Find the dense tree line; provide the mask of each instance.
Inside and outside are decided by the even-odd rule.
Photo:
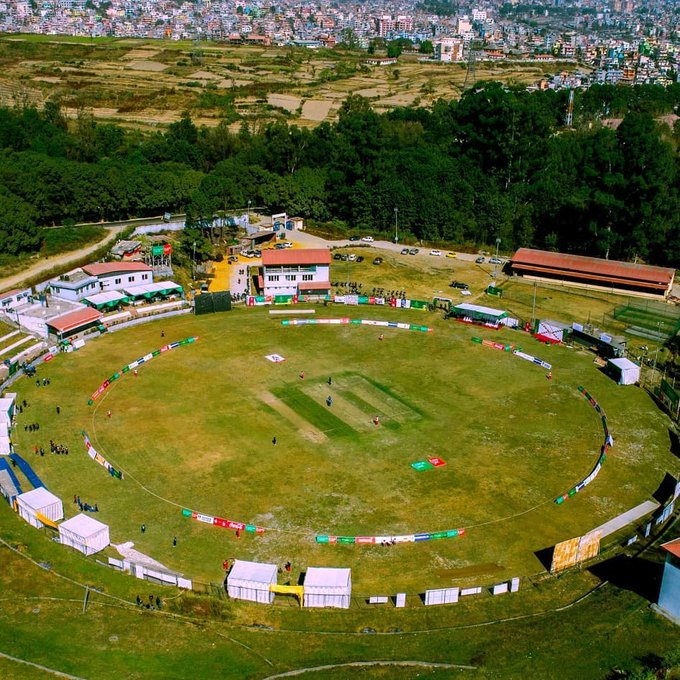
[[[678,109],[680,89],[594,87],[576,96],[574,129],[564,129],[567,92],[533,92],[482,82],[456,102],[439,101],[430,108],[399,108],[387,114],[376,114],[362,97],[350,96],[342,106],[337,124],[323,124],[312,130],[277,123],[254,135],[245,125],[236,135],[225,126],[198,129],[187,114],[163,132],[146,134],[96,122],[84,112],[74,121],[66,121],[54,103],[43,108],[0,109],[0,252],[15,253],[37,249],[39,237],[36,225],[78,220],[121,219],[184,210],[190,225],[197,225],[218,211],[242,209],[249,203],[274,211],[284,210],[318,222],[332,221],[339,227],[391,234],[397,207],[400,237],[484,246],[500,238],[504,249],[527,246],[622,259],[638,257],[660,264],[676,264],[680,259],[680,125],[672,129],[654,118]],[[615,130],[598,121],[618,107],[627,111]]]

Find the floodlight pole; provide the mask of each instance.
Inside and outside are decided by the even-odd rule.
[[[398,207],[394,207],[395,223],[395,231],[394,244],[398,243]]]
[[[533,299],[532,308],[532,327],[535,320],[536,297],[537,286],[537,282],[535,280],[534,283]]]
[[[247,225],[249,228],[250,224],[250,216],[251,200],[248,200],[247,215]]]
[[[498,260],[499,248],[500,242],[501,244],[501,240],[498,236],[495,241],[496,243],[496,250],[495,259]],[[497,279],[497,269],[498,265],[496,262],[494,265],[493,277]]]
[[[656,349],[653,370],[654,379],[656,378],[657,362],[659,350],[660,349],[659,340],[657,336],[657,347]],[[660,335],[660,326],[661,322],[659,320],[657,323],[657,335]]]
[[[192,281],[195,281],[195,257],[196,241],[194,241],[193,244],[192,268]]]

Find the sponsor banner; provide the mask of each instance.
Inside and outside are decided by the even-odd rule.
[[[193,343],[197,341],[199,337],[195,336],[172,343],[150,353],[130,363],[101,384],[90,397],[88,401],[88,405],[92,405],[97,399],[107,388],[112,382],[121,377],[121,375],[127,373],[132,370],[160,355],[161,353],[180,346]]]
[[[259,526],[212,516],[185,509],[182,509],[182,515],[186,517],[190,517],[195,520],[210,525],[238,531],[245,531],[249,533],[260,534],[265,533],[265,528]]]
[[[86,432],[82,430],[81,432],[87,453],[92,459],[106,469],[107,469],[110,475],[121,480],[124,479],[123,472],[115,468],[100,454],[94,448]]]
[[[201,514],[197,513],[196,518],[198,521],[212,525],[214,522],[214,518],[211,516]]]
[[[416,324],[398,323],[380,320],[360,319],[351,319],[345,317],[341,318],[327,318],[282,320],[281,325],[286,327],[321,324],[342,324],[363,325],[385,327],[394,327],[405,330],[411,330],[423,332],[433,332],[432,328]]]
[[[345,536],[315,535],[315,543],[327,545],[341,543],[344,544],[367,545],[375,545],[382,546],[386,545],[410,543],[441,539],[454,538],[465,535],[465,529],[456,529],[434,532],[423,532],[415,534],[405,535],[358,536]]]

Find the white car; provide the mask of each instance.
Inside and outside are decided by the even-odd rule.
[[[364,242],[370,242],[368,243],[374,242],[374,238],[371,236],[366,236],[361,239]]]
[[[434,256],[441,256],[441,251],[437,249],[434,249],[430,251],[429,255]]]
[[[293,243],[289,241],[286,241],[282,243],[282,244],[284,248],[291,248],[293,247]]]
[[[348,261],[352,261],[352,262],[356,260],[357,256],[353,253],[348,255]]]

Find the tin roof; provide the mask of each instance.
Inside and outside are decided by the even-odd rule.
[[[678,538],[663,544],[661,547],[676,557],[680,559],[680,538]]]
[[[529,270],[537,273],[546,272],[580,278],[591,278],[606,282],[624,283],[630,285],[643,285],[659,288],[667,288],[673,280],[675,273],[674,269],[568,254],[524,248],[519,248],[512,259],[512,267]]]
[[[55,329],[56,331],[61,333],[73,330],[98,320],[102,317],[102,313],[93,308],[87,307],[63,315],[47,321],[47,325]]]
[[[320,265],[329,265],[331,260],[330,253],[328,249],[302,249],[298,250],[286,249],[284,250],[268,250],[262,252],[262,261],[264,266],[271,266]]]
[[[109,263],[98,263],[82,266],[83,271],[92,276],[113,275],[111,274],[130,272],[152,271],[151,266],[138,262],[113,262]]]

